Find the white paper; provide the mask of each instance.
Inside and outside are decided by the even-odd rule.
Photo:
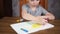
[[[18,34],[27,34],[36,32],[42,30],[48,29],[54,27],[54,25],[47,23],[44,25],[42,25],[37,28],[32,28],[32,24],[34,23],[28,22],[23,22],[21,23],[12,24],[10,25],[17,33]],[[28,30],[28,32],[26,32],[20,29],[22,28]]]

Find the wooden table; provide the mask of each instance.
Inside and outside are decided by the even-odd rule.
[[[6,17],[2,19],[0,19],[0,34],[17,34],[10,26],[10,24],[16,23],[16,20],[20,18],[14,17]],[[54,20],[49,22],[50,23],[54,25],[55,25],[55,27],[50,29],[39,31],[32,34],[60,34],[60,20]]]

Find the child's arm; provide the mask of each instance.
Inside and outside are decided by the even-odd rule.
[[[48,13],[45,14],[45,16],[47,16],[49,20],[54,20],[55,18],[56,17],[52,14],[48,12]]]
[[[38,19],[34,16],[29,14],[28,14],[26,10],[24,9],[22,9],[22,17],[27,20],[33,20],[31,21],[36,20]]]
[[[22,16],[24,19],[34,21],[41,24],[45,24],[47,21],[45,19],[38,17],[36,17],[32,15],[28,14],[26,10],[22,10]]]
[[[43,16],[39,16],[37,17],[49,19],[50,20],[54,20],[55,18],[55,16],[54,15],[50,13],[42,7],[41,6],[42,12],[44,15]]]
[[[41,17],[40,16],[39,17],[34,16],[27,13],[27,11],[26,10],[22,10],[22,17],[27,20],[35,21],[33,21],[40,24],[44,24],[49,21],[46,20],[44,18],[47,16],[41,16]],[[44,17],[44,18],[43,17]]]
[[[22,8],[22,17],[27,20],[37,20],[37,18],[35,16],[31,15],[28,13],[27,12],[28,9],[26,5],[23,5]]]
[[[36,17],[46,19],[53,20],[55,19],[55,16],[52,14],[48,12],[43,16],[38,16]]]
[[[50,20],[54,20],[55,18],[56,17],[52,14],[48,12],[46,12],[45,15],[41,16],[36,16],[39,18],[47,19]]]

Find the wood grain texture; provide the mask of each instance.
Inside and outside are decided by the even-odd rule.
[[[16,17],[5,17],[2,19],[0,19],[0,34],[18,34],[10,27],[10,23],[11,24],[18,22],[16,20],[20,18]],[[50,21],[48,22],[52,24],[56,26],[55,27],[50,29],[39,31],[31,34],[59,34],[60,32],[60,20],[52,20],[54,21]]]

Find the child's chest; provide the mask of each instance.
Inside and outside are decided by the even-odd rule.
[[[42,13],[42,9],[38,7],[39,8],[29,8],[27,9],[27,13],[28,13],[34,16],[40,16]]]

